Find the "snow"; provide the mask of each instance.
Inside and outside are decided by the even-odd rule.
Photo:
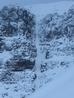
[[[55,2],[51,3],[44,4],[40,4],[36,5],[38,4],[33,5],[25,6],[27,8],[33,13],[35,14],[38,21],[40,20],[50,13],[52,13],[59,12],[57,13],[62,14],[68,10],[74,3],[73,1],[62,1],[58,2],[54,3]],[[67,5],[67,6],[66,7],[66,5]]]
[[[28,95],[32,93],[32,88],[34,87],[34,83],[32,82],[32,78],[34,75],[35,74],[31,72],[33,71],[27,70],[25,72],[21,72],[20,74],[20,72],[14,73],[15,82],[14,80],[10,83],[5,83],[1,82],[3,83],[0,82],[0,98],[15,98],[13,97],[19,98],[26,97],[24,96]],[[12,83],[13,82],[15,83]]]
[[[55,42],[55,40],[54,40],[50,43],[51,47],[53,44],[53,47],[51,48],[52,56],[51,58],[47,60],[44,58],[45,54],[40,52],[43,52],[40,50],[41,46],[39,45],[40,43],[37,35],[36,39],[37,55],[36,62],[37,68],[38,70],[36,72],[38,76],[37,80],[32,83],[31,80],[31,78],[34,73],[31,72],[33,71],[28,70],[25,72],[20,73],[20,72],[14,74],[16,75],[14,75],[16,79],[15,84],[8,84],[0,83],[0,98],[25,98],[26,95],[31,95],[29,94],[33,93],[32,95],[27,97],[32,98],[46,98],[44,97],[51,98],[74,98],[74,92],[73,94],[74,88],[74,76],[73,78],[74,70],[74,55],[72,55],[72,52],[70,55],[64,54],[63,56],[63,53],[59,52],[56,51],[56,50],[58,46],[61,49],[68,45],[68,40],[64,38],[60,39]],[[36,15],[36,24],[37,22],[36,29],[37,34],[38,32],[38,25],[40,21],[43,18],[48,14],[51,13],[59,12],[57,13],[62,14],[69,9],[72,4],[74,4],[74,3],[72,0],[71,2],[63,1],[54,3],[44,4],[38,4],[25,6],[25,1],[19,1],[21,0],[13,2],[15,1],[5,1],[5,3],[3,3],[4,0],[3,1],[1,0],[0,3],[1,4],[0,8],[5,5],[18,5],[25,8],[29,9],[30,11]],[[13,56],[8,52],[4,51],[3,53],[0,53],[0,61],[6,62],[8,60]],[[44,64],[46,61],[50,68],[48,69],[50,70],[43,72],[45,73],[40,73],[39,70],[40,64]],[[58,68],[61,62],[61,61],[65,61],[64,62],[69,64],[68,68],[64,67],[65,68]],[[11,45],[10,40],[13,40],[13,36],[12,38],[7,38],[6,41],[7,42],[6,44],[10,46]],[[34,94],[32,90],[32,88],[33,86],[36,90],[36,92]],[[55,63],[55,68],[51,69],[52,64],[54,65]],[[58,44],[58,42],[62,42],[64,44],[60,45]],[[21,41],[23,41],[22,35],[21,37],[20,35]],[[18,36],[14,38],[17,39],[18,39],[19,36]],[[46,47],[45,45],[44,47]],[[54,47],[55,45],[56,47]],[[71,43],[70,44],[71,46]],[[73,43],[72,44],[73,46]]]
[[[74,66],[70,67],[66,72],[62,73],[62,75],[61,75],[55,79],[53,79],[55,80],[47,84],[43,87],[37,91],[33,94],[31,94],[33,95],[27,98],[74,98]]]
[[[74,92],[73,94],[74,88],[74,80],[73,76],[74,72],[74,67],[71,68],[72,65],[73,67],[74,61],[73,63],[74,59],[73,56],[69,56],[65,55],[65,56],[62,55],[60,56],[59,52],[57,56],[54,55],[52,59],[51,57],[49,61],[47,61],[50,65],[50,61],[54,62],[53,61],[53,60],[57,62],[65,61],[66,62],[70,62],[70,65],[68,70],[60,71],[63,69],[58,70],[56,67],[53,71],[48,70],[51,72],[46,72],[43,77],[43,74],[41,77],[41,74],[37,74],[39,75],[37,82],[36,80],[36,84],[40,86],[41,87],[42,87],[41,90],[38,86],[37,88],[39,88],[36,92],[32,94],[33,95],[28,98],[74,98]],[[60,2],[60,5],[57,1],[57,3],[47,4],[42,4],[30,6],[26,7],[30,9],[32,13],[35,13],[37,19],[37,23],[38,22],[48,14],[51,13],[59,12],[57,13],[62,14],[67,11],[72,4],[74,4],[74,2],[68,2],[64,1],[66,2]],[[40,59],[38,60],[40,61],[36,60],[38,61],[37,64],[38,64],[39,61],[39,64],[40,64],[42,60],[42,63],[45,62],[44,57],[43,59],[43,54],[40,54],[41,50],[40,52],[39,48],[40,50],[39,41],[37,41],[38,55]],[[58,42],[62,41],[63,43],[60,47],[59,45],[58,47],[63,48],[67,43],[68,45],[68,39],[64,44],[64,41],[63,39],[59,39],[59,41],[58,41],[55,43],[57,47],[57,43]],[[52,43],[51,41],[51,46],[55,41],[55,39]],[[55,50],[56,51],[54,47],[54,54],[55,52],[56,54]],[[45,78],[45,81],[41,79]],[[45,84],[45,86],[43,86],[43,87],[41,86]],[[55,74],[56,72],[56,76]],[[38,31],[38,28],[37,29]]]
[[[74,4],[74,1],[70,1],[68,0],[69,1],[65,0],[61,1],[63,0],[56,2],[51,3],[50,4],[50,0],[48,1],[49,3],[38,4],[34,3],[36,4],[31,3],[32,0],[30,1],[25,0],[27,1],[23,0],[22,1],[21,3],[21,0],[0,0],[0,8],[2,8],[2,7],[7,5],[14,6],[12,5],[19,6],[20,6],[28,9],[38,17],[36,17],[38,20],[43,18],[45,16],[50,13],[59,12],[61,14],[66,11],[68,10],[68,8],[72,7],[70,6]],[[29,2],[32,4],[28,4],[27,6],[26,2]],[[41,0],[39,0],[39,1],[40,1]],[[45,0],[45,1],[46,1],[47,0]],[[35,2],[36,2],[36,1],[35,0]],[[66,7],[66,5],[67,5],[67,6]]]
[[[4,63],[12,57],[12,56],[9,52],[5,51],[2,53],[0,53],[0,61],[3,61]]]

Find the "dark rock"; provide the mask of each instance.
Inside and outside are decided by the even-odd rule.
[[[32,61],[24,59],[16,59],[18,60],[13,59],[9,61],[8,60],[6,64],[7,68],[13,71],[22,71],[26,69],[33,69],[33,68],[35,65],[35,61]]]

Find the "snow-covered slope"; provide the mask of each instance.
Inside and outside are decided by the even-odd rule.
[[[0,8],[1,8],[5,5],[13,5],[20,6],[21,8],[23,7],[30,10],[34,15],[35,13],[36,21],[36,45],[37,51],[36,64],[36,68],[35,70],[34,68],[34,72],[31,70],[27,70],[23,72],[20,72],[12,73],[13,75],[13,80],[11,79],[9,80],[12,80],[9,84],[7,80],[7,84],[2,82],[2,84],[0,81],[0,98],[24,98],[28,95],[29,95],[35,91],[37,92],[29,98],[62,98],[70,98],[74,97],[73,93],[74,89],[70,89],[73,88],[74,88],[73,85],[74,80],[73,76],[74,72],[74,66],[73,68],[74,62],[74,52],[72,51],[71,50],[71,46],[73,46],[74,46],[74,40],[69,42],[69,40],[65,37],[60,38],[56,40],[55,39],[50,42],[46,43],[44,44],[46,45],[40,46],[40,44],[39,39],[37,34],[39,33],[39,24],[42,19],[48,14],[58,12],[60,15],[67,11],[74,3],[73,1],[69,2],[65,1],[57,2],[58,3],[40,4],[30,5],[26,6],[24,0],[22,1],[19,0],[19,1],[16,0],[15,2],[11,1],[13,2],[9,1],[4,3],[2,1]],[[10,52],[3,51],[5,52],[1,53],[0,54],[0,61],[3,60],[6,62],[6,60],[10,59],[12,55],[10,55]],[[45,54],[47,49],[51,50],[50,51],[50,54],[48,59],[45,58]],[[42,70],[42,72],[38,71],[37,68],[41,66],[41,65],[45,68],[40,70]],[[3,68],[0,72],[0,75],[5,75]],[[50,44],[51,47],[50,47],[47,45],[45,44]],[[15,54],[14,51],[13,54]],[[17,40],[17,35],[16,38]],[[66,50],[67,48],[67,52]],[[37,78],[36,76],[37,74]],[[60,44],[61,43],[63,44]],[[74,49],[73,47],[72,48]],[[33,81],[34,80],[36,81]],[[40,88],[41,87],[43,88]],[[38,90],[40,91],[37,91]]]
[[[42,61],[42,63],[45,62],[49,62],[50,65],[50,61],[52,58],[52,62],[61,62],[62,60],[64,61],[68,60],[66,61],[69,62],[69,66],[70,65],[68,69],[69,70],[64,70],[64,68],[62,72],[62,69],[59,70],[55,68],[53,71],[54,72],[50,72],[50,70],[48,70],[49,72],[46,72],[44,75],[44,77],[46,81],[42,80],[42,78],[40,78],[40,75],[39,78],[41,79],[41,83],[43,84],[38,84],[39,83],[37,80],[37,84],[43,86],[41,85],[48,82],[49,82],[49,83],[45,85],[45,88],[44,86],[38,91],[33,95],[29,98],[46,98],[44,97],[49,98],[73,98],[74,96],[74,92],[73,94],[74,88],[73,84],[74,80],[74,76],[73,78],[74,70],[74,66],[73,68],[74,62],[73,62],[74,60],[72,55],[72,57],[70,56],[66,56],[64,55],[63,57],[63,52],[60,56],[60,52],[57,53],[55,48],[54,49],[53,53],[54,52],[55,54],[59,54],[55,56],[52,52],[53,56],[53,58],[49,57],[51,58],[47,61],[45,61],[43,57],[44,55],[43,53],[40,57]],[[55,3],[47,4],[40,5],[42,4],[38,5],[30,6],[30,8],[28,7],[31,11],[33,13],[35,13],[37,19],[37,23],[38,22],[44,18],[47,14],[52,13],[58,12],[60,15],[67,11],[74,3],[74,2],[59,2]],[[63,49],[64,45],[69,44],[67,40],[66,42],[68,43],[65,43],[63,39],[59,39],[58,42],[62,41],[63,42],[63,46],[60,46],[61,49],[62,47]],[[56,44],[56,46],[55,47],[57,47],[57,44],[55,41],[55,40],[51,42],[51,47],[53,43]],[[56,75],[51,75],[55,73],[56,73]],[[48,81],[53,81],[51,82]],[[46,45],[45,47],[47,47]]]
[[[54,78],[54,82],[53,80],[52,82],[47,84],[39,90],[33,94],[31,94],[33,95],[27,98],[74,98],[74,66],[72,67],[71,67],[65,72],[61,75],[55,79]]]

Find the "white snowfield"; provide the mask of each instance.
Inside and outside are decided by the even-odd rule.
[[[56,78],[55,81],[53,81],[45,85],[45,87],[43,87],[39,90],[33,94],[31,94],[33,95],[27,98],[74,98],[74,66],[70,68],[65,72],[62,74],[64,75],[60,75],[62,76]]]

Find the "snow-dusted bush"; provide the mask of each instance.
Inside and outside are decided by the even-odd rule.
[[[72,39],[74,36],[74,5],[68,10],[69,11],[65,13],[64,16],[62,24],[62,32],[63,32],[66,37],[67,35],[67,38]]]
[[[6,68],[8,68],[10,70],[21,71],[27,69],[32,69],[35,65],[36,52],[36,48],[33,42],[32,44],[31,41],[27,42],[29,41],[25,40],[23,36],[20,37],[16,36],[18,37],[9,38],[11,39],[6,39],[5,46],[5,50],[10,52],[12,56],[11,59],[7,60],[6,65],[5,63]]]
[[[40,32],[40,40],[43,41],[49,41],[53,39],[57,39],[65,36],[70,39],[74,37],[74,4],[69,10],[62,15],[57,14],[59,13],[50,14],[43,18],[40,24],[40,30],[39,28]]]
[[[49,66],[48,67],[47,63],[43,64],[41,64],[40,71],[43,72],[47,71]]]
[[[31,37],[35,29],[34,30],[35,26],[35,18],[33,14],[32,14],[27,10],[23,8],[12,6],[14,7],[10,7],[7,6],[3,7],[0,11],[0,35],[9,36],[17,35],[18,34],[22,34],[28,38]]]
[[[15,6],[4,6],[0,11],[0,37],[1,35],[0,42],[0,52],[5,52],[3,51],[7,52],[13,56],[11,57],[10,58],[10,59],[5,62],[5,66],[7,66],[6,68],[10,70],[10,68],[11,68],[17,71],[17,70],[32,69],[35,65],[36,50],[35,41],[35,18],[34,14],[32,14],[29,10]]]
[[[7,71],[2,71],[2,73],[0,75],[0,82],[9,83],[14,83],[15,82],[14,77],[14,73],[11,72],[11,71],[5,70]]]
[[[3,52],[4,48],[5,45],[4,40],[1,36],[0,39],[0,52]]]
[[[40,29],[39,29],[41,34],[40,35],[40,40],[49,41],[55,38],[60,38],[62,36],[61,27],[61,23],[63,16],[58,14],[59,13],[55,13],[53,14],[49,14],[44,18],[42,20],[40,24]]]

